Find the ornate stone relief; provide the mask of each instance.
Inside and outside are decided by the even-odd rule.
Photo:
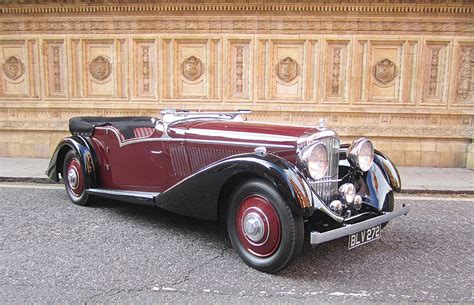
[[[60,58],[60,52],[59,47],[54,47],[53,50],[53,64],[54,84],[54,91],[57,92],[61,92],[61,77]]]
[[[300,67],[297,61],[291,58],[291,57],[287,57],[279,61],[275,68],[276,72],[277,75],[279,79],[287,83],[291,82],[291,81],[295,80],[300,73]]]
[[[341,57],[340,59],[341,53],[341,49],[336,48],[333,52],[333,64],[331,88],[331,92],[334,94],[338,94],[339,92],[339,85],[340,67]]]
[[[102,81],[109,77],[112,71],[112,66],[108,59],[106,57],[102,56],[97,56],[97,57],[93,59],[89,65],[89,71],[92,76],[96,79],[100,81]]]
[[[398,75],[398,69],[395,63],[389,59],[388,58],[384,58],[375,63],[372,73],[373,76],[376,81],[383,86],[387,86],[391,84],[391,82],[395,80],[395,79]]]
[[[6,59],[3,65],[3,71],[6,77],[12,80],[16,80],[21,77],[24,73],[25,72],[25,68],[23,62],[18,58],[14,56],[10,56],[10,57]]]
[[[203,73],[203,66],[202,61],[198,58],[194,56],[187,57],[189,58],[184,59],[182,63],[181,64],[181,72],[184,77],[188,80],[193,81],[197,80]]]
[[[243,91],[243,51],[244,51],[243,47],[237,47],[236,52],[237,52],[236,57],[236,92],[238,93],[242,93]]]
[[[150,90],[150,62],[149,51],[149,47],[144,47],[142,48],[143,54],[143,60],[142,65],[143,63],[143,91],[145,92],[149,92]]]
[[[438,70],[439,58],[439,49],[435,49],[432,51],[431,64],[430,72],[429,91],[429,95],[434,96],[432,95],[436,95],[437,89]]]
[[[462,47],[461,52],[459,66],[459,78],[457,92],[457,100],[462,101],[466,101],[472,93],[472,71],[474,62],[473,49],[472,47]]]

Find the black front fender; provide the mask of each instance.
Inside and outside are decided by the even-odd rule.
[[[96,173],[97,164],[95,164],[95,160],[96,160],[93,148],[87,139],[78,135],[73,136],[64,138],[57,146],[50,161],[46,174],[51,180],[58,182],[59,180],[59,173],[62,173],[64,160],[66,153],[70,150],[74,150],[80,158],[84,172],[86,188],[97,186]]]
[[[364,190],[369,194],[367,194],[370,198],[370,205],[379,210],[381,210],[385,201],[387,194],[393,191],[397,192],[401,192],[401,179],[398,170],[391,160],[386,155],[375,149],[374,161],[370,169],[359,177],[363,180],[357,179],[360,186],[362,183]],[[351,168],[351,167],[346,157],[347,145],[341,146],[339,166],[339,177],[342,178],[355,175],[348,175],[355,170]],[[350,181],[342,181],[345,182],[352,182]]]
[[[269,154],[264,155],[250,154],[242,154],[227,158],[212,164],[189,177],[159,195],[155,198],[157,205],[167,210],[193,217],[215,220],[218,218],[219,199],[224,185],[234,177],[241,175],[261,178],[274,187],[280,194],[293,212],[302,216],[310,216],[314,210],[313,203],[314,198],[308,185],[299,171],[294,165],[275,155]]]

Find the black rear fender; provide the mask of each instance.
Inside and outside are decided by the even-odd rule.
[[[86,185],[86,188],[92,187],[97,185],[96,171],[97,167],[94,151],[92,146],[86,138],[78,135],[64,138],[57,146],[50,161],[46,174],[51,180],[58,182],[59,180],[59,173],[62,173],[63,167],[64,159],[68,151],[74,150],[79,157],[83,167]]]

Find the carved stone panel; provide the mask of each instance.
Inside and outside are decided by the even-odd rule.
[[[447,60],[448,56],[448,42],[438,41],[427,41],[425,47],[424,52],[423,79],[424,83],[423,88],[423,97],[420,103],[427,104],[447,104],[448,62]]]
[[[80,59],[80,64],[76,67],[73,63],[73,68],[79,68],[80,78],[82,79],[83,97],[90,98],[121,98],[125,97],[127,80],[124,76],[124,72],[126,65],[126,60],[124,55],[125,51],[125,40],[118,40],[83,40],[81,49],[78,48],[72,51],[78,51],[82,52],[82,56],[76,54],[76,61]]]
[[[209,41],[207,40],[180,40],[175,42],[174,49],[175,67],[174,71],[175,87],[176,92],[175,93],[176,98],[209,98],[210,92],[209,83],[210,79],[208,63]]]
[[[368,51],[369,53],[369,69],[367,69],[368,88],[367,97],[369,102],[384,102],[397,103],[402,101],[402,94],[401,90],[402,86],[401,76],[403,72],[402,59],[405,45],[405,41],[369,41]]]
[[[374,64],[372,74],[375,80],[381,87],[385,86],[389,86],[395,80],[399,73],[399,69],[395,63],[387,58],[385,58],[380,60]]]
[[[20,41],[7,41],[1,42],[0,47],[1,81],[2,85],[0,87],[0,96],[5,97],[28,97],[28,74],[25,73],[28,65],[28,57],[27,56],[28,52],[25,39]]]
[[[105,81],[111,75],[112,71],[112,64],[111,64],[108,56],[99,55],[91,60],[88,66],[89,68],[89,72],[94,79],[98,81]]]
[[[454,94],[455,98],[455,103],[458,104],[474,106],[474,43],[464,42],[459,44],[457,60],[455,63],[457,67],[455,67],[457,72],[455,80]]]
[[[271,42],[270,55],[271,64],[269,68],[270,74],[270,86],[271,98],[274,100],[302,100],[304,95],[304,75],[303,71],[305,63],[305,58],[304,41],[282,41],[276,40]]]
[[[5,77],[13,81],[15,81],[19,78],[24,75],[25,69],[25,67],[21,59],[18,58],[14,56],[9,56],[5,61],[2,66]]]
[[[156,46],[156,40],[147,40],[137,39],[133,41],[133,67],[134,75],[133,83],[134,97],[138,99],[157,99],[157,93],[158,81],[157,78],[157,68],[160,63],[157,61]]]
[[[44,74],[46,97],[49,98],[66,98],[67,94],[68,76],[67,63],[65,59],[65,40],[43,40],[44,69]]]
[[[349,59],[350,61],[349,52],[349,41],[327,40],[325,43],[324,58],[323,62],[324,62],[323,76],[324,84],[323,102],[338,103],[345,103],[349,102],[349,80],[350,70]]]
[[[251,77],[253,69],[252,68],[252,52],[250,40],[230,40],[228,41],[226,70],[227,74],[228,97],[232,99],[241,100],[245,100],[251,98]]]
[[[195,81],[200,78],[203,74],[203,69],[204,69],[202,61],[198,58],[194,56],[191,56],[186,58],[181,62],[180,67],[181,72],[182,76],[188,80],[189,81]]]

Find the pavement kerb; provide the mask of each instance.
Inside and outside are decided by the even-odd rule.
[[[421,188],[415,189],[411,188],[403,189],[402,187],[401,194],[443,194],[447,195],[454,194],[458,195],[459,194],[474,195],[474,190],[449,190],[429,189]],[[53,181],[47,177],[43,178],[35,177],[0,177],[0,182],[19,183],[26,183],[49,184],[62,184],[62,181],[58,182]]]

